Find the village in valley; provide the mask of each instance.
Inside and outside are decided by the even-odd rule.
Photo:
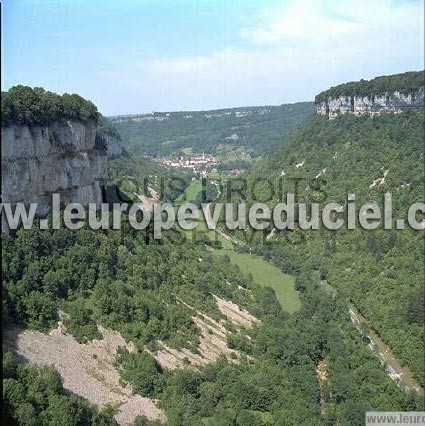
[[[218,174],[220,166],[222,163],[218,157],[211,154],[201,153],[203,154],[182,155],[175,157],[163,157],[153,160],[167,167],[184,169],[193,173],[195,177],[200,178]],[[238,168],[234,168],[227,171],[227,173],[236,176],[244,172],[246,169]]]

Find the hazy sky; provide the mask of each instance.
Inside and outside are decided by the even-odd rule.
[[[104,114],[115,114],[188,109],[205,109],[235,106],[277,104],[313,99],[318,92],[341,82],[424,68],[423,0],[75,0],[3,0],[2,90],[17,84],[43,87],[56,92],[74,92],[92,100]]]

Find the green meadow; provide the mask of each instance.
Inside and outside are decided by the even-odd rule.
[[[208,229],[204,216],[201,212],[198,224],[195,230],[181,230],[188,240],[197,241],[204,237],[211,242],[216,241],[220,243],[221,249],[214,250],[214,254],[221,255],[227,254],[230,258],[232,263],[238,266],[245,275],[251,274],[255,282],[262,286],[268,286],[274,289],[277,298],[281,304],[284,311],[292,313],[298,310],[301,305],[299,297],[295,289],[295,281],[293,276],[284,273],[271,263],[258,256],[252,254],[236,252],[232,243],[214,230]],[[177,207],[185,201],[194,201],[201,188],[201,181],[195,180],[186,188],[185,195],[179,197],[175,203]]]
[[[255,282],[262,286],[268,286],[274,289],[277,298],[281,304],[284,311],[292,313],[298,310],[301,305],[299,297],[295,289],[295,281],[293,276],[284,273],[274,265],[258,256],[251,254],[237,252],[233,250],[221,250],[216,253],[227,254],[233,263],[239,266],[244,275],[251,273]]]

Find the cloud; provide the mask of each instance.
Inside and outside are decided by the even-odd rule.
[[[241,31],[241,35],[249,40],[258,43],[275,43],[283,41],[316,41],[320,39],[329,39],[333,37],[338,37],[359,29],[361,25],[357,20],[353,20],[340,17],[330,16],[327,12],[324,6],[324,2],[315,0],[296,1],[292,0],[280,8],[262,11],[263,22],[251,28],[246,28]]]
[[[281,7],[263,10],[257,24],[238,32],[246,43],[226,47],[205,55],[166,57],[136,62],[118,61],[124,68],[111,73],[108,78],[114,78],[133,95],[137,94],[137,101],[127,105],[132,111],[215,108],[219,107],[262,104],[275,104],[313,99],[318,92],[328,87],[346,81],[423,68],[423,1],[359,0],[355,1],[291,0]]]
[[[264,10],[260,22],[255,26],[241,30],[241,36],[256,43],[276,43],[288,41],[295,42],[311,42],[315,44],[325,41],[334,40],[340,38],[357,36],[362,37],[368,33],[372,33],[379,38],[381,31],[392,31],[396,32],[413,31],[423,27],[423,4],[422,0],[416,1],[371,0],[340,0],[336,1],[322,0],[290,0],[279,7]]]

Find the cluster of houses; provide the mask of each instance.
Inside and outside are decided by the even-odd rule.
[[[197,154],[190,156],[182,156],[175,158],[164,157],[160,159],[155,159],[153,160],[168,167],[179,168],[190,170],[198,178],[207,177],[209,173],[217,173],[217,167],[220,163],[219,159],[215,156],[211,154]],[[232,175],[237,176],[245,172],[245,169],[237,168],[228,171]]]
[[[136,122],[151,121],[161,121],[168,120],[172,114],[168,113],[161,113],[151,112],[153,113],[141,114],[137,114],[121,115],[113,116],[109,117],[109,120],[116,123],[128,121]]]
[[[210,154],[204,154],[188,157],[184,157],[182,156],[177,159],[163,158],[161,161],[162,164],[172,167],[191,169],[195,172],[198,168],[205,168],[215,166],[218,162],[217,158]]]

